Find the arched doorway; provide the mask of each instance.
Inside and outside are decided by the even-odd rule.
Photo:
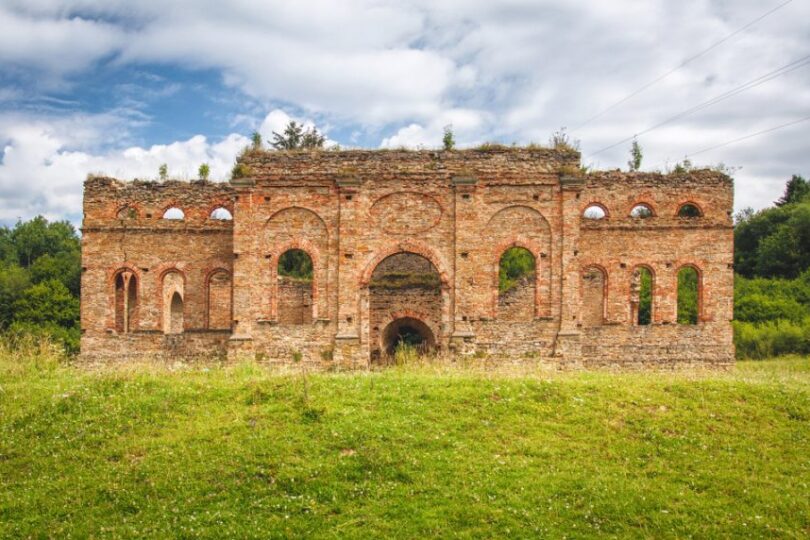
[[[382,333],[381,349],[390,357],[396,352],[397,348],[404,345],[413,347],[420,353],[426,353],[435,348],[435,337],[432,331],[425,323],[418,319],[411,317],[402,317],[391,322],[387,325]]]
[[[404,251],[390,255],[376,265],[368,282],[368,338],[371,362],[382,362],[394,352],[398,344],[403,343],[416,346],[419,353],[435,349],[441,342],[444,301],[441,275],[432,262],[420,254]]]

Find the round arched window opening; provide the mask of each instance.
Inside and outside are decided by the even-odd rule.
[[[607,218],[607,213],[603,207],[599,205],[594,204],[587,207],[584,211],[582,215],[583,219],[594,220],[601,220]]]
[[[185,216],[183,211],[179,208],[175,207],[171,207],[165,211],[163,215],[163,219],[170,220],[184,220]]]
[[[289,249],[279,257],[277,265],[277,298],[278,320],[280,324],[300,325],[311,324],[314,320],[314,272],[312,259],[306,252],[300,249]]]
[[[210,215],[210,219],[224,221],[229,221],[233,219],[231,212],[227,209],[223,207],[218,207],[212,211]]]
[[[630,212],[630,217],[638,219],[646,219],[655,216],[651,207],[647,205],[642,203],[643,204],[638,204],[633,207]]]
[[[686,203],[681,205],[678,211],[677,216],[681,218],[697,218],[702,217],[703,214],[698,206],[692,203]]]
[[[393,321],[386,327],[383,333],[382,340],[383,349],[388,356],[393,356],[399,348],[413,348],[420,354],[424,354],[435,348],[435,337],[429,327],[421,320],[409,317],[405,317]]]

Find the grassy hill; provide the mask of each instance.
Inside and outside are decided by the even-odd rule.
[[[58,365],[47,353],[12,354],[0,353],[0,537],[356,537],[586,537],[598,535],[658,537],[808,537],[810,531],[810,362],[807,358],[740,364],[734,373],[680,374],[539,373],[520,377],[432,367],[393,368],[379,373],[329,374],[308,377],[308,404],[304,404],[301,376],[273,374],[253,364],[195,369],[144,368],[90,372]]]

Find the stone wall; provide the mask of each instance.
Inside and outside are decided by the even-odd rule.
[[[224,332],[230,336],[224,346],[230,358],[248,357],[286,364],[297,351],[312,365],[325,368],[365,367],[380,348],[385,326],[398,317],[412,317],[429,326],[439,348],[459,354],[483,353],[535,358],[565,366],[726,364],[732,360],[731,326],[733,290],[732,180],[719,172],[703,171],[668,175],[611,171],[580,174],[578,153],[543,149],[494,148],[456,151],[377,151],[247,152],[241,159],[246,176],[224,184],[201,182],[120,182],[103,177],[86,181],[83,230],[82,357],[137,356],[167,347],[167,294],[182,299],[182,334]],[[511,247],[525,248],[535,257],[536,275],[505,295],[498,293],[499,257]],[[699,274],[699,322],[687,328],[676,324],[677,271],[688,266]],[[638,328],[633,320],[633,273],[642,265],[653,273],[653,324]],[[278,277],[278,258],[289,249],[303,249],[313,261],[313,281],[306,286]],[[375,287],[373,276],[393,272],[432,275],[431,286]],[[701,217],[678,218],[678,208],[687,203],[699,207]],[[593,204],[605,210],[605,219],[585,219],[582,212]],[[182,221],[161,219],[165,209],[178,206],[186,215]],[[233,221],[212,220],[211,211],[222,206],[233,214]],[[635,205],[644,204],[653,215],[645,219],[630,216]]]

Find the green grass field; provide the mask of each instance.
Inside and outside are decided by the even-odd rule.
[[[49,358],[0,356],[0,537],[124,537],[307,537],[311,538],[434,537],[766,537],[806,538],[810,533],[810,360],[798,358],[739,364],[734,373],[676,374],[543,373],[519,377],[433,367],[394,368],[381,372],[309,376],[307,405],[300,376],[274,374],[254,365],[178,370],[151,368],[95,372],[55,365]]]

